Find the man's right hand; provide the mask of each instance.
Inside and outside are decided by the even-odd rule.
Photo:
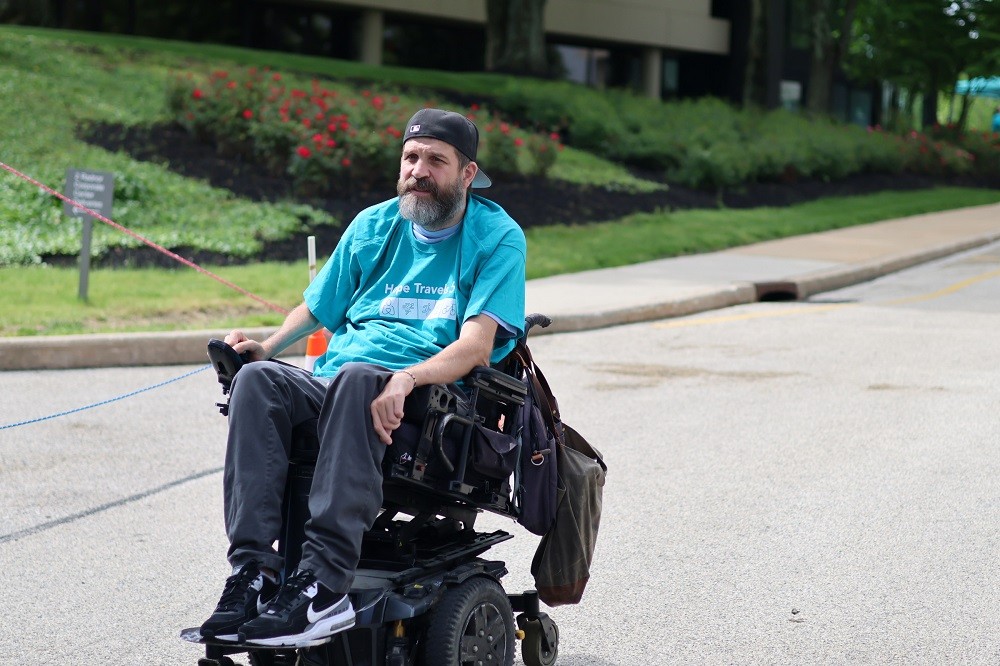
[[[250,362],[266,360],[267,356],[266,352],[262,344],[249,338],[241,330],[234,330],[226,336],[224,341],[234,349],[237,353],[245,356]]]

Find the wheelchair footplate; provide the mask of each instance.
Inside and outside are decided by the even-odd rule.
[[[425,562],[420,566],[397,570],[358,568],[350,596],[356,611],[355,627],[334,635],[329,642],[321,645],[301,648],[260,646],[249,643],[223,641],[202,637],[199,626],[180,631],[180,638],[188,642],[205,646],[205,657],[199,660],[199,666],[234,666],[228,655],[247,653],[253,666],[290,666],[299,664],[371,666],[393,663],[412,664],[413,636],[407,636],[403,626],[424,616],[448,589],[478,576],[498,581],[508,572],[504,563],[475,558],[455,566],[453,558],[445,557],[435,563]],[[399,659],[390,660],[392,654],[398,655]]]

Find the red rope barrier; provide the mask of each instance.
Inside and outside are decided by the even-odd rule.
[[[20,178],[40,188],[75,207],[80,208],[93,217],[123,233],[132,237],[180,263],[189,267],[258,302],[279,313],[288,314],[287,310],[262,298],[181,256],[77,202],[57,191],[0,161],[0,167]]]

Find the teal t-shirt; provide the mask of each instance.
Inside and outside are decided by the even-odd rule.
[[[414,237],[411,223],[400,215],[396,198],[362,211],[347,228],[333,254],[304,293],[305,303],[316,318],[332,333],[326,354],[317,361],[314,372],[318,376],[333,376],[344,363],[355,361],[374,363],[395,370],[426,360],[457,340],[462,324],[471,317],[486,312],[523,334],[526,243],[520,227],[495,203],[475,195],[470,200],[459,233],[437,243],[427,243]],[[491,360],[499,362],[513,347],[515,339],[498,335]]]

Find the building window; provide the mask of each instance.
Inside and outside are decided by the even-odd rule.
[[[556,49],[561,59],[568,80],[594,87],[602,88],[607,83],[610,55],[609,50],[573,46],[557,45]]]
[[[679,63],[677,59],[672,57],[663,58],[662,69],[662,94],[667,97],[675,97],[679,90]]]

